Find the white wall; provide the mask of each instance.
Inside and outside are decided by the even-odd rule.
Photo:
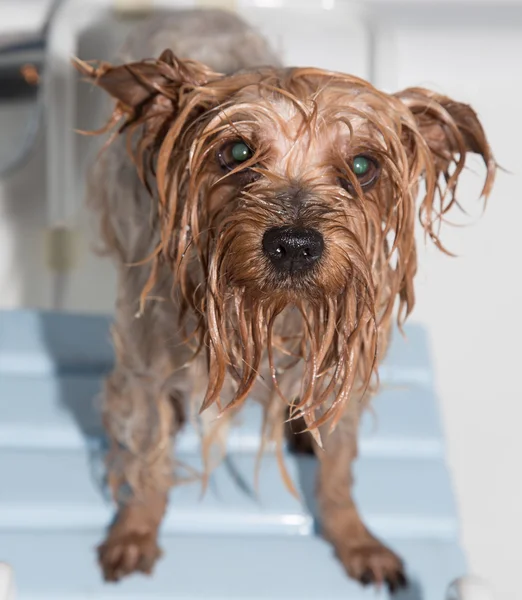
[[[413,319],[428,326],[431,336],[439,391],[448,439],[448,450],[462,519],[464,543],[473,571],[489,580],[495,586],[498,600],[513,600],[518,597],[522,531],[522,489],[520,464],[522,460],[520,365],[522,358],[522,292],[520,227],[522,223],[522,69],[518,58],[522,55],[522,3],[512,2],[510,11],[493,2],[494,11],[477,19],[478,3],[466,2],[463,11],[448,2],[402,2],[400,10],[392,0],[380,2],[377,14],[385,21],[388,44],[377,66],[383,85],[400,88],[412,85],[425,85],[473,105],[481,117],[499,162],[512,173],[501,172],[485,215],[468,228],[446,229],[445,242],[460,258],[447,258],[430,247],[420,253],[421,267],[417,282],[418,303]],[[42,145],[31,161],[31,177],[20,173],[0,183],[0,307],[51,305],[52,282],[43,257],[45,183]],[[109,310],[113,296],[111,266],[84,251],[72,279],[66,302],[68,309]],[[459,195],[475,218],[480,212],[475,196],[480,178],[469,173]],[[360,41],[347,61],[347,70],[366,49]],[[315,46],[327,62],[329,49],[327,40]],[[423,11],[435,8],[435,18],[425,18]],[[86,249],[89,241],[83,236],[83,245]],[[472,163],[479,174],[481,165]]]
[[[520,382],[522,355],[522,291],[520,229],[522,222],[522,127],[520,96],[522,89],[522,70],[514,57],[522,55],[522,27],[448,31],[443,26],[429,30],[404,30],[398,38],[398,87],[420,83],[472,104],[482,119],[499,163],[512,173],[499,172],[497,183],[484,216],[466,229],[448,229],[445,238],[448,246],[460,256],[456,259],[445,257],[431,249],[422,256],[422,267],[418,280],[418,305],[414,318],[429,326],[452,467],[462,520],[464,542],[473,570],[492,582],[502,600],[513,600],[520,596],[520,557],[519,541],[522,537],[522,479],[521,475],[522,443],[519,426],[522,410],[522,391]],[[461,201],[477,216],[480,210],[472,209],[475,197],[467,192],[478,187],[471,182],[460,190]]]

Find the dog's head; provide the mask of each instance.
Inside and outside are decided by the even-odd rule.
[[[480,122],[470,107],[423,89],[410,89],[395,95],[384,94],[359,78],[312,68],[265,68],[222,76],[195,62],[179,60],[167,51],[158,59],[120,66],[80,67],[117,100],[112,123],[119,122],[132,138],[135,162],[159,209],[162,242],[154,260],[169,262],[183,315],[196,315],[200,341],[208,346],[210,382],[205,406],[218,399],[227,369],[238,379],[236,402],[244,400],[255,380],[266,348],[276,389],[280,363],[274,355],[295,357],[304,367],[299,408],[310,426],[323,423],[343,405],[355,385],[367,385],[374,370],[379,327],[388,323],[397,297],[401,319],[411,311],[414,302],[413,279],[417,268],[414,235],[419,187],[423,183],[419,214],[422,227],[440,248],[439,227],[455,201],[455,190],[468,151],[482,155],[488,171],[482,195],[488,196],[496,167]],[[290,334],[277,328],[278,317],[290,307],[300,316],[301,326]]]

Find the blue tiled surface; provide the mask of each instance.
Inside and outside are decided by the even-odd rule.
[[[290,495],[281,482],[275,457],[267,456],[262,462],[258,494],[254,493],[253,478],[255,456],[247,454],[232,454],[229,459],[233,470],[226,465],[216,471],[206,496],[201,501],[199,485],[185,485],[175,488],[172,494],[172,513],[168,515],[164,528],[166,532],[203,533],[207,531],[240,534],[285,534],[306,535],[312,532],[312,522],[308,509]],[[111,517],[111,506],[100,494],[95,484],[102,470],[89,465],[90,457],[83,451],[64,452],[52,450],[29,450],[23,453],[17,450],[2,450],[0,457],[0,471],[3,475],[0,493],[0,530],[25,528],[44,529],[50,526],[57,527],[66,520],[68,525],[79,529],[104,526]],[[421,537],[428,535],[443,539],[452,539],[456,533],[455,513],[446,471],[442,462],[430,460],[392,460],[363,458],[356,467],[355,474],[357,479],[356,498],[368,523],[386,537]],[[294,480],[307,484],[303,479],[315,467],[312,460],[287,458],[288,468]],[[182,455],[182,459],[191,466],[199,466],[198,456]],[[242,488],[235,483],[239,476],[245,484]],[[306,496],[311,496],[312,490],[305,489]],[[64,473],[68,482],[64,486]],[[27,472],[34,473],[27,479]]]
[[[2,546],[10,548],[10,560],[17,572],[21,597],[25,600],[55,599],[138,600],[230,600],[388,600],[387,593],[362,588],[348,579],[335,559],[328,544],[315,537],[302,538],[269,536],[253,537],[181,535],[165,537],[161,542],[166,554],[151,579],[135,576],[115,586],[102,585],[93,557],[93,550],[103,532],[96,530],[91,532],[61,532],[37,534],[32,532],[8,533],[2,536]],[[462,558],[455,544],[443,541],[390,541],[393,548],[407,558],[414,581],[412,589],[408,592],[394,596],[394,600],[443,600],[448,578],[461,574]]]
[[[346,579],[329,546],[314,534],[313,489],[314,460],[287,456],[288,466],[303,495],[300,502],[291,497],[281,483],[274,455],[264,456],[258,496],[253,491],[253,466],[259,438],[259,410],[253,405],[244,414],[242,425],[231,432],[228,461],[214,474],[207,495],[201,502],[198,483],[174,489],[164,526],[162,544],[167,554],[152,579],[136,576],[118,586],[102,585],[92,550],[101,539],[113,510],[103,491],[103,471],[100,452],[101,424],[96,400],[103,374],[110,369],[112,361],[108,318],[25,311],[0,312],[0,558],[14,565],[21,600],[152,599],[272,599],[294,598],[358,600],[388,598],[384,591],[378,595]],[[357,462],[355,494],[367,523],[403,556],[414,584],[399,600],[444,600],[444,591],[452,579],[465,573],[465,562],[458,545],[458,527],[450,480],[444,460],[443,438],[437,411],[426,334],[420,327],[407,328],[407,341],[397,335],[381,374],[383,390],[374,403],[374,413],[366,415],[361,429],[361,459]],[[193,467],[199,465],[198,442],[190,428],[177,440],[177,458]]]

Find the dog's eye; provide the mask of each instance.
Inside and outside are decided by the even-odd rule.
[[[222,168],[226,171],[230,171],[251,159],[254,155],[254,151],[243,141],[238,140],[227,144],[221,148],[218,154],[218,159]]]
[[[352,171],[357,178],[361,187],[364,191],[368,191],[376,182],[380,173],[380,167],[377,161],[371,157],[363,154],[354,157],[350,166]],[[355,192],[353,186],[347,179],[342,179],[341,183],[345,189],[351,193]]]
[[[352,168],[357,177],[361,178],[365,176],[370,171],[372,164],[368,158],[362,155],[354,157],[353,166]]]

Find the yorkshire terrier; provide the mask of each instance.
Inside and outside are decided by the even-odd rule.
[[[396,589],[406,584],[403,562],[365,527],[352,498],[351,464],[356,456],[358,422],[377,386],[378,367],[387,349],[396,300],[400,325],[414,307],[414,279],[417,268],[414,228],[417,212],[422,228],[440,250],[439,227],[456,202],[455,192],[468,152],[480,154],[487,168],[482,196],[488,197],[497,167],[479,119],[471,107],[420,87],[388,95],[355,76],[314,68],[283,68],[262,37],[231,13],[209,11],[182,11],[139,25],[124,47],[118,64],[75,62],[80,72],[115,99],[113,114],[103,131],[114,130],[90,175],[88,198],[100,217],[103,240],[118,265],[118,289],[113,337],[117,363],[106,381],[103,414],[110,445],[107,465],[109,482],[118,506],[118,515],[98,553],[105,579],[116,580],[135,571],[150,573],[160,553],[156,539],[173,479],[172,439],[191,415],[198,414],[204,423],[202,450],[210,470],[209,446],[246,400],[263,404],[262,448],[271,443],[279,456],[283,478],[292,487],[284,468],[282,446],[297,435],[300,447],[315,452],[318,460],[317,501],[323,536],[330,541],[347,573],[358,581]]]

